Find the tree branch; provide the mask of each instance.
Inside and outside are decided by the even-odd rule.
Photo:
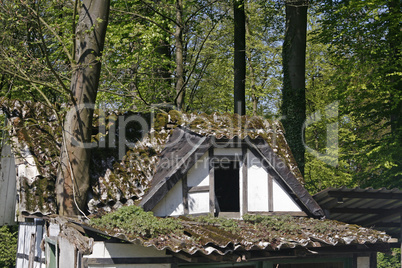
[[[34,15],[38,18],[41,23],[45,25],[47,29],[48,29],[52,32],[55,37],[59,42],[67,56],[70,62],[70,64],[74,64],[73,59],[67,48],[65,47],[63,42],[60,37],[52,27],[46,23],[42,17],[38,15],[38,13],[26,3],[23,3],[28,9],[32,11]],[[40,29],[40,24],[39,27]]]
[[[118,12],[127,14],[135,16],[141,18],[150,22],[154,24],[160,28],[164,31],[172,35],[175,34],[169,30],[165,28],[161,25],[153,20],[145,16],[140,15],[140,14],[127,11],[117,9],[113,8],[111,8],[112,11],[116,11]]]

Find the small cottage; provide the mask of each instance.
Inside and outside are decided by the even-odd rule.
[[[96,115],[94,124],[100,131],[94,134],[94,140],[105,145],[94,149],[91,167],[92,186],[88,198],[88,207],[86,215],[65,218],[58,215],[54,192],[54,184],[57,172],[57,159],[60,143],[60,127],[51,112],[39,104],[15,102],[5,108],[11,129],[12,153],[6,162],[12,169],[3,178],[16,188],[16,217],[20,225],[17,267],[253,267],[297,268],[312,267],[348,267],[367,268],[376,267],[376,252],[388,252],[395,239],[382,231],[328,219],[328,212],[303,188],[303,180],[284,137],[280,122],[254,117],[230,115],[188,115],[173,111],[155,116],[149,123],[151,129],[138,129],[138,126],[125,130],[131,146],[111,146],[116,134],[116,113],[100,120],[101,115]]]

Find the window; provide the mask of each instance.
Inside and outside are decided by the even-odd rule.
[[[215,207],[217,212],[240,212],[239,183],[239,161],[229,160],[231,161],[223,161],[223,158],[222,161],[219,161],[214,164],[214,178],[215,200]]]

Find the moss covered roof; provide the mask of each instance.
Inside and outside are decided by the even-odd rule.
[[[134,242],[138,242],[147,247],[152,246],[160,250],[168,249],[174,252],[182,251],[189,254],[201,253],[206,255],[213,254],[224,255],[237,250],[241,251],[260,250],[273,251],[281,249],[301,247],[306,248],[315,248],[348,245],[356,245],[382,243],[387,243],[390,237],[383,232],[330,220],[315,219],[303,217],[279,216],[244,215],[242,220],[215,218],[210,216],[169,218],[157,218],[135,206],[128,206],[99,218],[90,220],[91,226],[114,237]]]
[[[184,114],[177,111],[157,114],[151,124],[152,128],[144,136],[143,129],[139,129],[137,125],[127,125],[126,134],[128,140],[133,142],[134,146],[128,148],[123,158],[119,161],[118,152],[118,147],[108,143],[92,150],[91,175],[91,189],[89,196],[88,208],[90,213],[96,212],[100,210],[112,211],[124,204],[131,204],[141,199],[149,188],[157,166],[162,150],[175,128],[180,126],[200,135],[222,139],[244,138],[248,137],[254,139],[258,137],[264,139],[286,164],[291,172],[299,182],[303,183],[303,179],[286,142],[281,122],[255,117],[241,116],[230,114]],[[56,212],[54,193],[54,185],[57,174],[61,141],[61,125],[54,110],[40,103],[16,101],[0,98],[0,105],[9,118],[10,128],[14,150],[19,159],[17,165],[27,164],[27,156],[33,159],[37,172],[33,172],[31,177],[19,176],[20,184],[20,210],[33,212],[52,213]],[[119,136],[118,125],[118,117],[133,115],[129,113],[122,114],[110,112],[104,121],[97,110],[94,117],[93,134],[93,141],[109,141],[112,134],[116,140]]]

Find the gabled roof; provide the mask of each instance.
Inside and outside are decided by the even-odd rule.
[[[203,133],[205,136],[199,134],[179,126],[175,128],[160,157],[160,161],[156,169],[155,175],[151,181],[151,188],[139,204],[146,210],[152,210],[173,187],[204,154],[218,141],[227,137],[222,135],[220,140],[215,132]],[[253,131],[252,140],[248,133],[243,136],[243,146],[247,146],[255,155],[265,162],[264,168],[271,171],[270,173],[275,175],[277,181],[289,191],[294,196],[295,200],[309,215],[319,217],[324,215],[322,210],[299,181],[284,160],[279,157],[264,139]],[[285,143],[282,146],[286,145],[287,153],[291,156],[290,150]],[[259,130],[261,135],[267,130]]]

